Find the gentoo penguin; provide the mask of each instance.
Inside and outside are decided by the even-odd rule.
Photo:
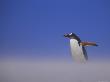
[[[86,62],[88,59],[87,53],[85,47],[86,46],[98,46],[96,43],[92,42],[82,42],[79,37],[75,34],[73,33],[69,33],[71,34],[65,34],[64,36],[70,39],[70,43],[71,53],[74,60],[74,61],[79,62]]]

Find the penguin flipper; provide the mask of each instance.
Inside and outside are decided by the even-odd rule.
[[[80,45],[85,46],[99,46],[94,42],[80,42]]]

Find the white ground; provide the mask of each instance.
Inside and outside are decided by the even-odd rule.
[[[110,62],[90,62],[83,64],[74,63],[70,62],[50,61],[42,61],[44,62],[38,61],[40,62],[36,61],[18,61],[14,60],[8,61],[10,60],[3,60],[5,61],[0,61],[0,82],[110,82]]]

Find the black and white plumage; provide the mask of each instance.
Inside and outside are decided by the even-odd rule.
[[[85,46],[97,46],[96,43],[90,42],[82,42],[79,37],[75,34],[73,33],[69,33],[71,34],[65,34],[64,36],[70,39],[70,44],[71,52],[73,59],[77,62],[86,62],[84,61],[88,60],[87,52],[86,51]]]

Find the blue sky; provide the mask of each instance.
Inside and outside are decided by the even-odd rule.
[[[89,57],[93,58],[97,57],[110,58],[110,48],[109,44],[110,40],[109,34],[110,36],[110,1],[108,0],[1,0],[1,12],[0,16],[1,22],[0,27],[1,25],[0,36],[0,49],[1,57],[10,57],[8,56],[17,57],[26,57],[39,58],[37,57],[46,58],[57,57],[64,58],[62,57],[69,58],[70,58],[69,41],[63,37],[63,34],[73,32],[80,36],[83,41],[91,41],[96,42],[100,46],[98,47],[90,47],[87,49]]]

